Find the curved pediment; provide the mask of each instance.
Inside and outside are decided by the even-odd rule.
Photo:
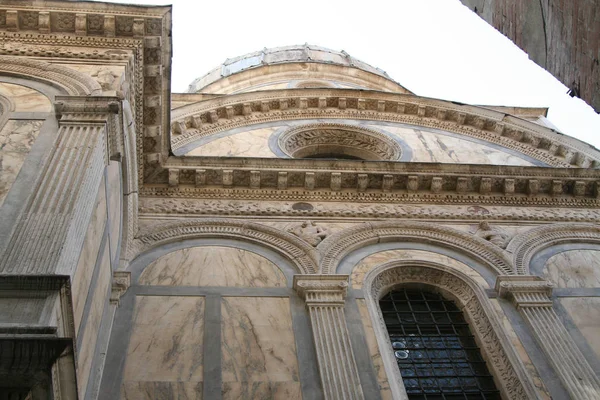
[[[313,88],[272,90],[215,97],[175,108],[172,112],[170,139],[174,155],[185,155],[202,144],[232,134],[259,128],[283,126],[292,121],[312,120],[351,121],[361,125],[368,124],[416,128],[453,137],[459,141],[452,142],[451,147],[461,150],[467,147],[465,140],[483,145],[478,152],[498,151],[513,155],[518,154],[526,163],[513,162],[509,165],[538,165],[542,166],[592,168],[600,164],[600,152],[592,146],[525,119],[508,114],[502,111],[403,94],[350,89]],[[457,160],[447,162],[464,163],[488,163],[483,161]],[[407,161],[428,162],[445,162],[438,160],[416,159]],[[489,164],[502,164],[495,155]]]

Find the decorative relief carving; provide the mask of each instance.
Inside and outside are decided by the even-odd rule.
[[[511,237],[508,233],[501,228],[497,226],[492,226],[486,221],[481,221],[475,234],[477,236],[503,249],[505,249],[509,242]]]
[[[133,242],[128,255],[129,261],[141,253],[157,246],[174,241],[206,237],[222,237],[257,243],[279,252],[288,258],[297,268],[301,274],[313,274],[317,272],[318,254],[312,246],[294,235],[268,226],[250,222],[220,219],[199,219],[173,222],[151,227],[139,233]]]
[[[600,226],[597,222],[593,224],[574,223],[556,224],[538,227],[518,235],[514,237],[507,247],[507,251],[512,253],[513,262],[520,274],[528,274],[530,271],[530,262],[534,255],[545,248],[547,248],[564,243],[568,243],[579,242],[600,244]]]
[[[324,240],[318,247],[322,255],[320,267],[323,274],[331,274],[335,273],[338,263],[352,251],[367,245],[384,241],[388,242],[392,240],[405,241],[422,241],[433,242],[443,246],[450,247],[469,254],[484,262],[490,268],[500,275],[515,274],[511,261],[501,249],[484,240],[464,232],[430,223],[395,221],[365,223],[331,235]]]
[[[508,399],[538,399],[539,395],[511,343],[482,289],[465,274],[447,267],[426,261],[405,260],[395,261],[378,266],[367,274],[364,285],[368,307],[374,322],[373,326],[377,335],[381,353],[388,375],[388,380],[392,389],[396,396],[400,396],[404,389],[399,383],[402,379],[392,355],[393,351],[390,346],[386,326],[378,306],[378,300],[390,290],[397,286],[409,284],[424,284],[434,287],[456,302],[462,308],[492,372],[504,397]]]
[[[398,144],[384,135],[376,131],[351,125],[322,123],[324,124],[310,124],[292,128],[281,135],[278,141],[280,148],[288,155],[295,158],[301,158],[330,153],[343,154],[369,160],[398,160],[401,155],[401,150]]]
[[[120,299],[130,286],[131,282],[131,271],[114,271],[113,275],[111,288],[110,303],[118,306]]]
[[[305,221],[286,230],[304,240],[312,246],[315,247],[320,243],[327,237],[328,233],[328,229],[325,227],[317,226],[316,222],[310,221]]]

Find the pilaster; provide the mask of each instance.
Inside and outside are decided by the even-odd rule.
[[[600,381],[569,334],[553,308],[552,293],[552,284],[536,276],[513,276],[498,276],[496,283],[496,289],[501,297],[510,299],[515,305],[529,325],[538,343],[572,398],[593,400],[600,398]]]
[[[311,321],[323,389],[326,399],[364,399],[355,359],[352,350],[344,310],[345,298],[348,285],[348,275],[295,275],[293,285],[298,294],[305,300]]]

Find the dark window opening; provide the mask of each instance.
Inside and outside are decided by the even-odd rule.
[[[407,288],[392,291],[380,300],[379,304],[408,397],[411,400],[500,400],[500,394],[487,367],[463,314],[453,302],[444,298],[439,294],[418,289]]]

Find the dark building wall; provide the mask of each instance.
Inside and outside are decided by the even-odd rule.
[[[594,108],[596,112],[600,112],[600,0],[461,0],[463,4],[475,12],[529,54],[531,59],[551,73],[571,90],[573,94],[579,96]]]

